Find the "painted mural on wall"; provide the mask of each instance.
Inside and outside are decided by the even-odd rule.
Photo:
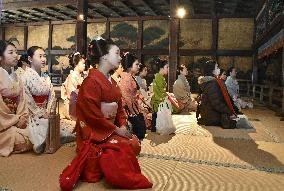
[[[218,49],[235,50],[250,50],[252,47],[253,40],[254,20],[249,18],[225,18],[219,20],[219,24],[218,29],[219,27],[218,38]]]
[[[87,26],[87,43],[88,45],[90,41],[96,37],[101,36],[104,38],[106,38],[105,34],[106,30],[106,23],[104,22],[102,23],[89,23]]]
[[[137,40],[138,26],[138,22],[136,21],[126,21],[122,22],[111,22],[110,25],[110,36],[113,41],[122,49],[136,49],[137,47]]]
[[[17,50],[24,50],[24,27],[6,27],[5,30],[5,40],[12,42],[16,46]]]
[[[275,86],[282,86],[282,64],[281,66],[282,60],[282,49],[280,49],[277,51],[272,55],[268,57],[266,57],[260,60],[258,60],[258,83],[263,84],[265,84]]]
[[[68,55],[52,55],[51,60],[52,58],[51,62],[52,66],[51,71],[51,73],[58,74],[69,74],[71,69],[72,69],[69,64],[69,62]]]
[[[48,42],[49,30],[49,26],[47,25],[42,25],[40,26],[29,26],[28,29],[28,37],[27,46],[28,48],[32,46],[39,46],[45,49],[49,48],[48,47]]]
[[[218,63],[220,68],[227,70],[231,67],[236,67],[237,71],[237,78],[240,79],[252,80],[252,57],[248,57],[230,56],[222,56],[218,57]]]
[[[180,47],[182,49],[211,49],[212,45],[212,20],[210,19],[181,19],[180,24],[180,42],[181,40]]]
[[[75,24],[63,24],[61,25],[53,25],[52,42],[52,49],[57,50],[75,50],[76,46],[75,48]]]
[[[143,47],[146,49],[168,49],[169,45],[169,34],[168,21],[166,20],[149,20],[143,22]]]

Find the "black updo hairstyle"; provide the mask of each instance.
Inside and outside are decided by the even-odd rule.
[[[76,67],[81,59],[84,59],[84,57],[78,52],[74,53],[69,54],[68,59],[69,57],[69,65],[74,68]]]
[[[233,70],[234,69],[236,68],[234,67],[230,67],[227,72],[228,76],[230,75],[230,74]]]
[[[181,74],[181,70],[182,71],[187,67],[183,64],[182,63],[179,67],[178,65],[177,75],[180,75]]]
[[[34,54],[38,49],[42,49],[43,51],[45,50],[41,47],[37,46],[31,46],[27,51],[27,55],[31,57],[32,58]]]
[[[213,71],[215,70],[215,66],[217,63],[217,62],[213,60],[210,60],[206,61],[203,67],[203,75],[206,76],[213,76]]]
[[[93,39],[88,46],[88,50],[87,57],[89,63],[90,63],[94,68],[96,64],[99,64],[100,58],[105,55],[108,54],[110,49],[112,45],[117,45],[110,39],[105,39],[102,38],[98,39]]]
[[[145,69],[143,68],[147,68],[147,66],[146,65],[141,63],[139,66],[139,70],[137,75],[141,75],[139,74]]]
[[[9,45],[16,47],[12,42],[3,40],[0,40],[0,56],[4,56],[4,53],[6,49]]]
[[[25,53],[21,55],[19,61],[18,59],[17,67],[22,67],[23,66],[23,62],[24,62],[30,65],[30,62],[29,62],[27,53]]]
[[[220,73],[219,76],[223,76],[222,75],[224,72],[226,76],[227,74],[226,70],[222,69],[220,69]]]
[[[139,59],[133,54],[128,52],[125,53],[123,53],[122,56],[121,64],[124,70],[126,71],[133,66],[133,63],[137,60]]]
[[[164,59],[157,58],[154,62],[156,66],[157,70],[157,72],[161,71],[159,70],[165,67],[164,66],[168,64],[168,61],[166,60],[162,60]]]

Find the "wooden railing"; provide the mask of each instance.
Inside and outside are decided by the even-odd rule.
[[[257,84],[252,84],[251,81],[247,80],[238,80],[240,87],[240,94],[243,96],[251,97],[254,99],[258,100],[259,102],[264,104],[270,108],[274,109],[278,111],[284,112],[284,98],[283,94],[284,88],[282,87],[273,86]]]

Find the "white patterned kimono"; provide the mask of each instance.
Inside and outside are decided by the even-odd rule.
[[[247,102],[241,99],[239,93],[239,85],[237,79],[230,76],[228,76],[226,81],[225,83],[230,96],[232,97],[233,101],[235,106],[240,110],[247,107],[249,108],[253,108],[253,104],[251,102]]]
[[[48,130],[48,119],[43,118],[46,113],[49,114],[56,109],[56,101],[54,89],[50,79],[48,75],[44,75],[40,76],[36,71],[31,68],[27,68],[22,76],[23,83],[25,87],[25,92],[28,104],[29,114],[30,114],[28,127],[30,134],[30,139],[33,144],[33,148],[36,153],[40,153],[44,151],[44,144],[47,136]],[[62,139],[62,137],[67,136],[64,128],[61,123],[60,135]],[[71,134],[68,131],[67,134]]]
[[[84,79],[83,78],[80,73],[79,73],[76,71],[71,71],[71,72],[66,79],[66,81],[62,84],[61,89],[61,97],[64,101],[64,108],[63,115],[68,119],[70,119],[69,108],[70,96],[72,92],[77,90],[78,88],[82,83]]]

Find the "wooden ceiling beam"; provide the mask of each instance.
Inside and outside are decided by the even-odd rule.
[[[29,8],[39,8],[50,7],[59,5],[63,5],[76,4],[77,2],[77,0],[42,0],[37,0],[37,1],[19,2],[18,1],[16,2],[3,3],[3,9],[8,10],[26,9]]]
[[[132,7],[129,3],[129,1],[121,1],[122,4],[126,7],[127,7],[127,10],[128,8],[131,12],[135,13],[136,16],[143,16],[138,12],[136,12],[138,11],[134,9],[133,6]]]
[[[5,9],[5,13],[7,13],[11,15],[14,15],[16,19],[19,19],[19,17],[23,18],[20,20],[23,22],[27,22],[31,20],[34,21],[39,21],[37,19],[26,17],[28,16],[20,15],[19,14],[6,10]],[[26,20],[21,20],[24,19]],[[21,12],[20,10],[19,12]],[[27,14],[26,12],[25,14]],[[7,17],[6,15],[5,17]]]
[[[154,7],[151,5],[150,5],[148,0],[140,0],[141,3],[149,9],[156,15],[162,15],[160,12],[155,9],[155,7]]]
[[[47,9],[54,11],[57,13],[58,13],[67,17],[71,19],[77,19],[77,17],[73,15],[71,15],[63,11],[58,8],[52,7],[47,7]]]
[[[95,9],[95,7],[89,4],[88,5],[88,9],[91,9],[92,11],[97,13],[103,17],[107,18],[110,16],[106,14],[99,10]]]
[[[115,9],[117,8],[115,8],[108,2],[102,2],[101,5],[103,5],[105,8],[110,10],[116,14],[120,17],[126,16],[125,15],[120,13]]]
[[[57,20],[65,20],[65,19],[59,16],[53,14],[45,11],[37,8],[33,8],[34,11],[41,13],[43,13],[49,17],[55,18]]]

